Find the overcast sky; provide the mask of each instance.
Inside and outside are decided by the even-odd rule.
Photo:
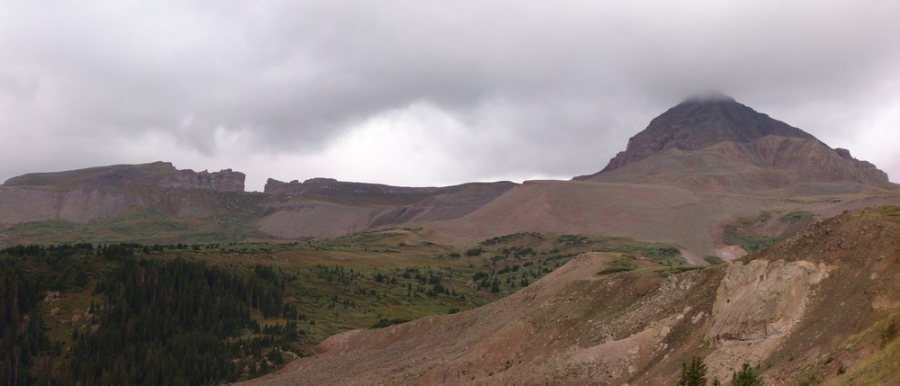
[[[472,181],[562,178],[596,172],[654,117],[693,94],[716,89],[761,112],[811,133],[831,146],[849,148],[855,157],[872,161],[898,182],[900,169],[900,2],[892,0],[852,1],[551,1],[375,1],[371,0],[207,1],[48,1],[0,0],[0,181],[23,173],[57,171],[95,166],[170,161],[178,168],[215,171],[229,167],[247,174],[247,190],[261,190],[268,177],[285,181],[317,177],[412,186],[448,185]]]

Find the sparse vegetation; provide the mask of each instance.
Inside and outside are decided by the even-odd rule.
[[[407,319],[390,319],[380,318],[375,324],[370,327],[373,329],[384,328],[393,325],[405,323],[411,321]]]
[[[708,255],[703,258],[708,264],[715,265],[722,264],[725,262],[720,258],[716,256]]]
[[[543,235],[539,233],[535,232],[521,232],[507,235],[490,238],[483,241],[480,244],[484,246],[488,246],[507,243],[525,238],[543,239]]]
[[[898,326],[896,318],[891,318],[882,330],[880,335],[881,339],[881,346],[883,347],[885,346],[896,338],[898,334]]]
[[[611,266],[602,270],[597,274],[601,275],[612,274],[612,273],[623,272],[631,271],[637,269],[637,265],[633,264],[633,258],[629,257],[621,257],[623,258],[616,259]]]
[[[694,356],[687,362],[682,363],[682,371],[675,386],[707,386],[707,381],[706,376],[707,368],[700,357]]]
[[[762,380],[756,372],[751,366],[749,362],[744,362],[741,368],[738,372],[734,373],[732,381],[732,386],[762,386],[763,384]]]
[[[744,228],[734,225],[727,225],[724,230],[723,235],[723,241],[727,244],[740,246],[746,251],[750,253],[754,253],[774,245],[777,241],[773,238],[768,236],[759,236],[751,234]]]
[[[766,234],[765,228],[766,224],[771,222],[772,213],[768,211],[762,211],[756,218],[740,218],[733,224],[726,225],[723,231],[723,243],[740,246],[749,253],[754,253],[767,248],[781,241],[794,234],[807,225],[812,221],[814,214],[807,211],[796,210],[788,213],[778,218],[778,222],[788,224],[787,228],[774,237]]]
[[[791,223],[800,222],[807,222],[811,220],[814,216],[814,214],[810,212],[806,211],[793,211],[785,215],[780,218],[780,221],[785,222]]]

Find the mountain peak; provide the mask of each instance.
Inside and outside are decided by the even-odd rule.
[[[646,129],[629,139],[626,150],[617,154],[600,173],[610,171],[631,163],[639,161],[658,153],[673,149],[689,151],[701,150],[721,142],[750,143],[768,135],[792,138],[815,139],[812,135],[754,110],[719,92],[712,92],[691,97],[652,120]]]
[[[711,189],[780,189],[799,184],[816,183],[832,184],[826,191],[833,191],[838,184],[845,183],[840,189],[857,189],[862,186],[891,187],[887,175],[871,163],[853,158],[848,150],[831,148],[810,134],[754,110],[721,93],[714,92],[690,97],[652,120],[646,129],[629,139],[626,150],[617,154],[603,170],[592,175],[575,177],[575,180],[632,181],[694,181],[694,186],[706,186]]]

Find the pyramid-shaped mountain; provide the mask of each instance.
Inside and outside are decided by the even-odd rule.
[[[706,190],[758,190],[792,188],[819,190],[823,193],[861,189],[865,187],[890,187],[887,175],[870,163],[853,158],[846,149],[833,149],[806,132],[758,112],[724,95],[716,95],[688,99],[652,120],[647,128],[629,139],[626,150],[617,154],[604,169],[593,175],[576,177],[575,180],[610,182],[676,183]],[[810,184],[820,185],[811,189]],[[831,184],[827,188],[820,184]]]

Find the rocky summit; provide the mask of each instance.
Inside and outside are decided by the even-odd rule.
[[[723,94],[703,97],[689,98],[651,121],[646,129],[629,139],[626,150],[618,153],[600,173],[607,172],[644,159],[658,153],[673,149],[689,151],[701,150],[721,142],[750,143],[768,135],[793,138],[814,139],[812,135],[754,110]]]
[[[868,187],[891,188],[887,174],[868,162],[856,159],[845,149],[833,149],[806,132],[758,112],[722,94],[709,97],[688,99],[652,120],[648,127],[630,139],[626,149],[615,156],[604,169],[593,175],[576,177],[575,180],[605,182],[673,183],[694,189],[739,192],[784,189],[799,191],[803,194],[832,194],[838,191],[860,191]]]

